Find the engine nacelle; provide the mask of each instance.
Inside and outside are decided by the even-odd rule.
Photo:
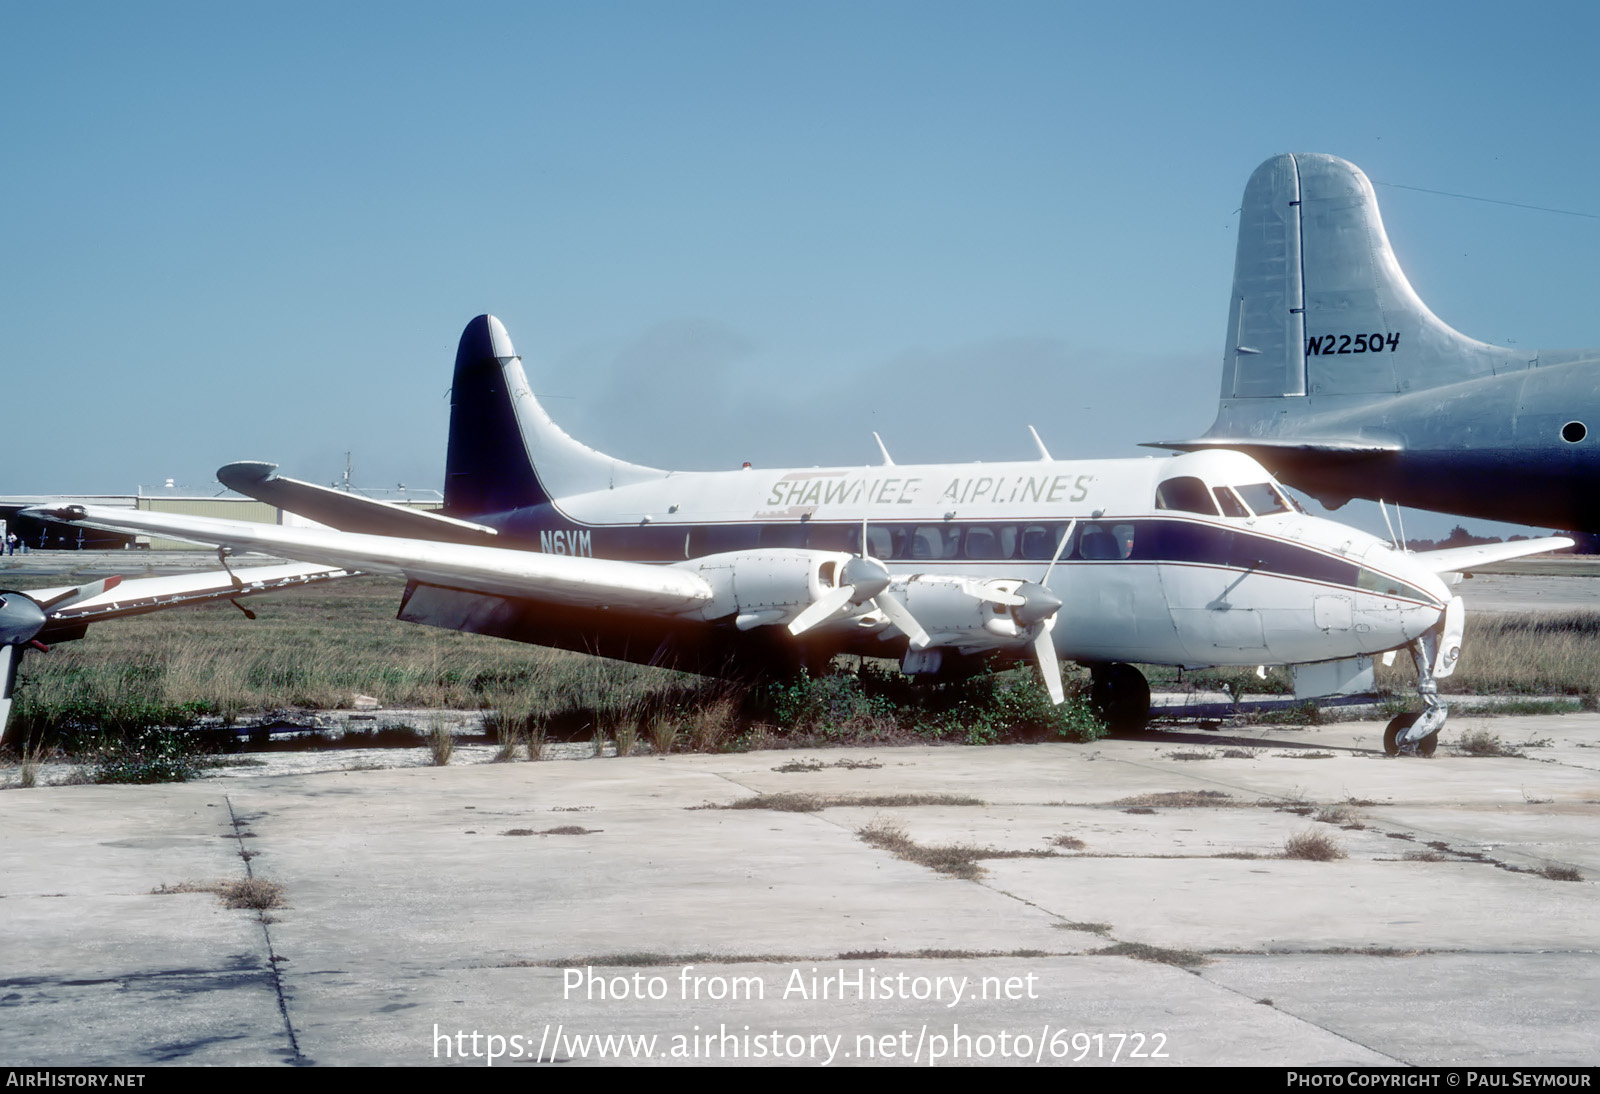
[[[1013,579],[985,579],[923,574],[897,581],[891,588],[928,635],[927,647],[949,647],[968,652],[1019,647],[1028,644],[1038,636],[1040,626],[1059,609],[1062,601],[1042,585]]]
[[[732,615],[740,630],[787,622],[828,592],[838,588],[842,572],[853,556],[846,553],[798,549],[770,548],[711,555],[678,565],[699,575],[711,585],[715,596],[698,609],[704,619],[721,619]]]

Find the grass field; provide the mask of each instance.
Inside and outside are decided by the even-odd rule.
[[[364,695],[384,706],[492,710],[488,725],[505,740],[603,736],[667,742],[668,747],[718,749],[740,740],[869,740],[895,736],[996,740],[1024,732],[1093,736],[1081,703],[1055,718],[1047,717],[1032,669],[960,689],[911,689],[889,665],[871,674],[749,688],[685,674],[400,622],[393,617],[404,585],[399,579],[363,578],[252,599],[253,622],[227,604],[153,614],[90,628],[88,637],[24,659],[13,715],[12,739],[55,740],[97,730],[126,735],[154,725],[187,725],[204,716],[224,720],[303,709],[350,709]],[[1460,668],[1440,686],[1445,693],[1575,696],[1592,705],[1600,683],[1600,611],[1555,614],[1470,615]],[[1291,692],[1288,670],[1272,669],[1263,683],[1251,668],[1183,674],[1185,686],[1237,692]],[[1392,668],[1379,667],[1379,688],[1403,701],[1412,697],[1415,676],[1409,656],[1401,652]],[[1177,670],[1150,668],[1152,685],[1172,687]],[[1080,692],[1087,674],[1068,668],[1069,686]]]
[[[506,746],[553,737],[651,740],[669,748],[715,750],[750,740],[793,743],[901,738],[983,740],[1054,733],[1086,740],[1100,731],[1078,698],[1060,710],[1051,708],[1033,670],[1009,672],[956,687],[914,689],[895,671],[873,671],[755,687],[397,621],[394,616],[404,584],[398,579],[362,578],[252,599],[253,621],[228,603],[147,615],[89,628],[88,637],[24,658],[8,738],[52,743],[100,733],[131,735],[155,726],[187,726],[202,718],[237,719],[303,709],[349,709],[364,695],[384,707],[479,709],[492,712],[485,724]]]

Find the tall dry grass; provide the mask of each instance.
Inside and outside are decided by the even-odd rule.
[[[401,622],[392,617],[404,586],[397,580],[370,578],[262,597],[251,603],[259,618],[249,621],[230,605],[212,605],[132,618],[90,628],[87,637],[23,659],[13,716],[17,736],[55,733],[89,724],[120,733],[151,724],[188,724],[201,715],[233,721],[248,713],[299,708],[338,709],[351,707],[359,694],[375,697],[382,706],[475,709],[518,705],[524,734],[531,713],[574,718],[638,702],[638,696],[694,679],[681,674]]]
[[[257,598],[253,622],[227,604],[159,613],[91,627],[87,637],[24,659],[11,739],[35,744],[103,734],[129,736],[153,726],[186,726],[202,717],[240,720],[297,708],[346,709],[364,694],[385,707],[481,709],[506,759],[523,747],[536,760],[546,738],[616,740],[622,755],[642,736],[660,753],[682,748],[710,751],[759,746],[779,738],[794,743],[934,738],[992,741],[1025,725],[1028,732],[1065,732],[1030,671],[950,688],[913,688],[892,667],[807,680],[745,685],[401,622],[392,617],[404,586],[399,580],[368,578]]]
[[[1557,613],[1468,613],[1460,662],[1452,675],[1440,682],[1440,691],[1454,694],[1477,693],[1528,695],[1593,695],[1600,690],[1600,611],[1576,611]],[[1399,653],[1392,667],[1378,666],[1378,685],[1383,689],[1401,693],[1413,687],[1417,676],[1409,654]]]

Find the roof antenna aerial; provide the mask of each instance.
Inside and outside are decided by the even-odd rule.
[[[875,430],[872,434],[878,446],[883,459],[883,466],[894,466],[894,462],[887,451],[886,447],[879,434]]]
[[[1042,461],[1048,461],[1053,462],[1053,458],[1046,448],[1035,428],[1030,423],[1027,427],[1038,450]]]
[[[1398,540],[1395,534],[1394,527],[1390,519],[1384,500],[1380,498],[1378,501],[1379,506],[1389,532],[1391,543],[1395,545],[1398,549]]]

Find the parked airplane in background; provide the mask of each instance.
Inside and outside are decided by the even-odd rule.
[[[503,325],[480,315],[463,332],[454,370],[444,515],[402,509],[276,476],[271,464],[233,464],[218,472],[224,484],[330,526],[306,529],[83,505],[29,513],[91,526],[185,538],[231,551],[263,551],[331,568],[404,575],[400,619],[613,657],[719,674],[781,671],[844,653],[899,657],[906,674],[956,675],[995,661],[1033,659],[1056,703],[1063,700],[1058,658],[1090,667],[1093,699],[1114,727],[1142,726],[1149,712],[1149,687],[1132,662],[1190,666],[1332,663],[1296,672],[1298,691],[1309,698],[1370,680],[1370,654],[1407,647],[1417,663],[1426,710],[1390,725],[1390,751],[1431,751],[1445,714],[1433,682],[1454,669],[1464,610],[1438,575],[1487,561],[1553,549],[1571,541],[1545,540],[1412,555],[1362,532],[1302,513],[1252,458],[1224,451],[1132,460],[1058,461],[1043,449],[1035,461],[991,464],[893,465],[764,471],[670,472],[616,460],[582,445],[557,427],[537,402]]]
[[[1288,482],[1335,509],[1352,498],[1378,499],[1449,514],[1600,533],[1600,349],[1527,351],[1489,345],[1459,334],[1433,315],[1410,286],[1387,239],[1370,181],[1356,166],[1332,155],[1286,154],[1267,160],[1251,176],[1244,194],[1217,418],[1197,440],[1151,444],[1184,452],[1224,448],[1248,453]]]
[[[278,564],[241,569],[127,580],[113,577],[83,585],[18,591],[0,589],[0,739],[7,727],[21,655],[27,648],[47,652],[52,644],[83,638],[90,624],[173,608],[220,601],[237,602],[239,598],[352,576],[340,567]]]

